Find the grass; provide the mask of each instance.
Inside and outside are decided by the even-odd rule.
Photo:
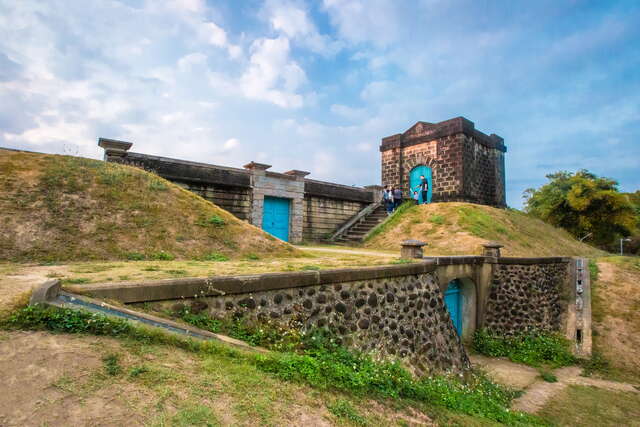
[[[384,249],[398,248],[403,240],[412,239],[423,240],[429,243],[424,249],[426,255],[460,255],[481,253],[483,243],[494,240],[498,241],[504,245],[503,252],[506,256],[602,256],[606,253],[586,244],[579,242],[564,230],[556,228],[515,209],[501,209],[468,203],[452,202],[448,203],[435,203],[416,206],[405,206],[374,229],[365,242],[367,248]]]
[[[111,376],[117,376],[122,372],[122,368],[119,363],[119,355],[112,353],[107,355],[103,358],[104,368],[106,373]]]
[[[640,295],[637,291],[637,285],[640,281],[640,257],[631,257],[611,256],[592,260],[589,265],[591,275],[592,305],[592,319],[593,355],[584,368],[587,374],[625,382],[640,383],[640,329]]]
[[[360,267],[391,264],[398,260],[399,251],[382,256],[343,253],[339,254],[324,252],[305,251],[303,257],[265,258],[257,260],[175,260],[171,261],[91,262],[64,264],[53,266],[34,266],[18,264],[0,264],[0,267],[10,268],[13,274],[39,274],[63,279],[65,284],[104,283],[110,278],[115,282],[119,280],[152,280],[176,277],[176,271],[183,277],[200,277],[243,274],[254,274],[285,271],[311,271],[321,269]]]
[[[576,363],[576,359],[571,353],[569,341],[557,334],[541,332],[531,332],[513,336],[502,336],[485,329],[480,329],[475,332],[473,339],[473,347],[478,353],[493,357],[505,357],[514,362],[536,367],[545,366],[556,368]]]
[[[128,260],[132,261],[186,259],[202,258],[213,252],[232,258],[240,259],[250,254],[264,258],[296,255],[296,250],[291,246],[275,239],[202,198],[151,173],[133,167],[83,158],[12,151],[0,149],[0,170],[8,172],[0,174],[0,223],[4,224],[0,231],[0,258],[17,262],[65,262],[73,260]]]
[[[406,201],[401,205],[384,221],[372,229],[365,237],[365,242],[369,241],[375,237],[384,233],[396,225],[400,222],[402,218],[404,213],[409,212],[416,207],[415,203],[410,201]]]
[[[450,411],[504,423],[538,425],[542,423],[536,417],[509,411],[508,407],[515,394],[493,383],[481,374],[472,374],[464,381],[454,376],[440,376],[415,378],[398,363],[378,362],[366,355],[352,352],[338,345],[331,334],[320,330],[300,338],[304,348],[296,352],[261,354],[246,353],[211,341],[202,342],[136,326],[119,319],[112,319],[100,315],[66,309],[36,306],[20,309],[4,322],[5,327],[32,329],[47,329],[55,332],[82,333],[114,336],[143,346],[162,345],[180,348],[199,355],[205,359],[204,367],[211,372],[220,372],[221,361],[226,375],[231,370],[241,377],[236,379],[243,382],[243,390],[247,395],[240,408],[243,412],[251,414],[256,423],[269,423],[273,414],[270,406],[275,399],[282,398],[274,388],[271,399],[260,401],[252,397],[263,384],[263,374],[267,374],[270,379],[307,385],[322,392],[334,390],[356,396],[383,399],[397,399],[410,405],[432,405]],[[359,419],[356,411],[350,411],[347,405],[335,405],[335,411],[343,416]],[[141,373],[138,377],[143,378],[148,373]]]
[[[539,414],[550,423],[563,426],[623,426],[637,425],[640,418],[640,393],[633,393],[617,392],[584,386],[571,385],[561,394],[552,398]]]
[[[357,411],[349,401],[345,399],[339,399],[327,405],[327,409],[335,416],[346,421],[350,424],[363,426],[368,425],[368,420],[357,412]]]

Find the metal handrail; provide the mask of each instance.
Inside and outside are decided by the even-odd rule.
[[[372,212],[376,209],[382,205],[382,201],[378,201],[371,204],[364,208],[353,217],[340,227],[329,239],[329,241],[334,241],[340,237],[354,225],[363,219]]]

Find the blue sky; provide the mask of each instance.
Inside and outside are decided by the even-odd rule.
[[[462,115],[475,123],[478,130],[503,136],[507,145],[507,185],[509,205],[520,208],[522,190],[543,184],[547,173],[584,168],[619,181],[624,192],[640,189],[640,1],[566,1],[324,0],[220,1],[190,0],[85,1],[63,0],[30,1],[0,0],[0,146],[101,158],[98,136],[134,141],[134,151],[239,167],[252,160],[272,164],[275,171],[298,169],[311,171],[310,177],[352,185],[380,183],[379,147],[380,138],[406,130],[418,120],[436,122]]]

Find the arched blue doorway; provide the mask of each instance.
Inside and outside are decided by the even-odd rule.
[[[419,188],[421,181],[420,176],[423,176],[427,179],[429,186],[427,198],[427,203],[431,203],[432,191],[432,172],[431,168],[423,165],[419,165],[421,166],[417,166],[411,170],[409,179],[410,183],[411,192],[409,196],[412,198],[414,191],[418,191],[419,198],[419,202],[423,204],[422,194]]]
[[[445,304],[448,310],[453,323],[459,336],[462,337],[462,320],[463,316],[462,309],[463,311],[462,302],[461,284],[457,279],[450,282],[445,292],[444,296]]]

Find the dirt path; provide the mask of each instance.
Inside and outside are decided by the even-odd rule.
[[[561,368],[553,371],[558,381],[554,383],[546,382],[540,379],[538,370],[531,367],[511,362],[502,358],[492,358],[476,355],[472,355],[471,359],[473,364],[481,367],[498,383],[517,389],[524,389],[525,393],[513,402],[512,409],[530,413],[534,413],[542,409],[551,398],[559,393],[569,385],[579,385],[596,387],[613,391],[634,392],[640,392],[632,384],[584,377],[580,376],[582,368],[574,366]]]
[[[15,272],[10,271],[5,274],[0,274],[0,309],[11,304],[21,295],[48,280],[47,275],[53,271],[64,268],[64,266],[50,266],[46,267],[38,266],[34,266],[26,271],[24,267]]]
[[[310,246],[294,246],[298,249],[308,251],[314,251],[332,253],[351,254],[355,254],[371,256],[377,256],[381,257],[394,258],[399,257],[399,253],[395,254],[388,252],[373,251],[369,250],[349,249],[330,248]]]

